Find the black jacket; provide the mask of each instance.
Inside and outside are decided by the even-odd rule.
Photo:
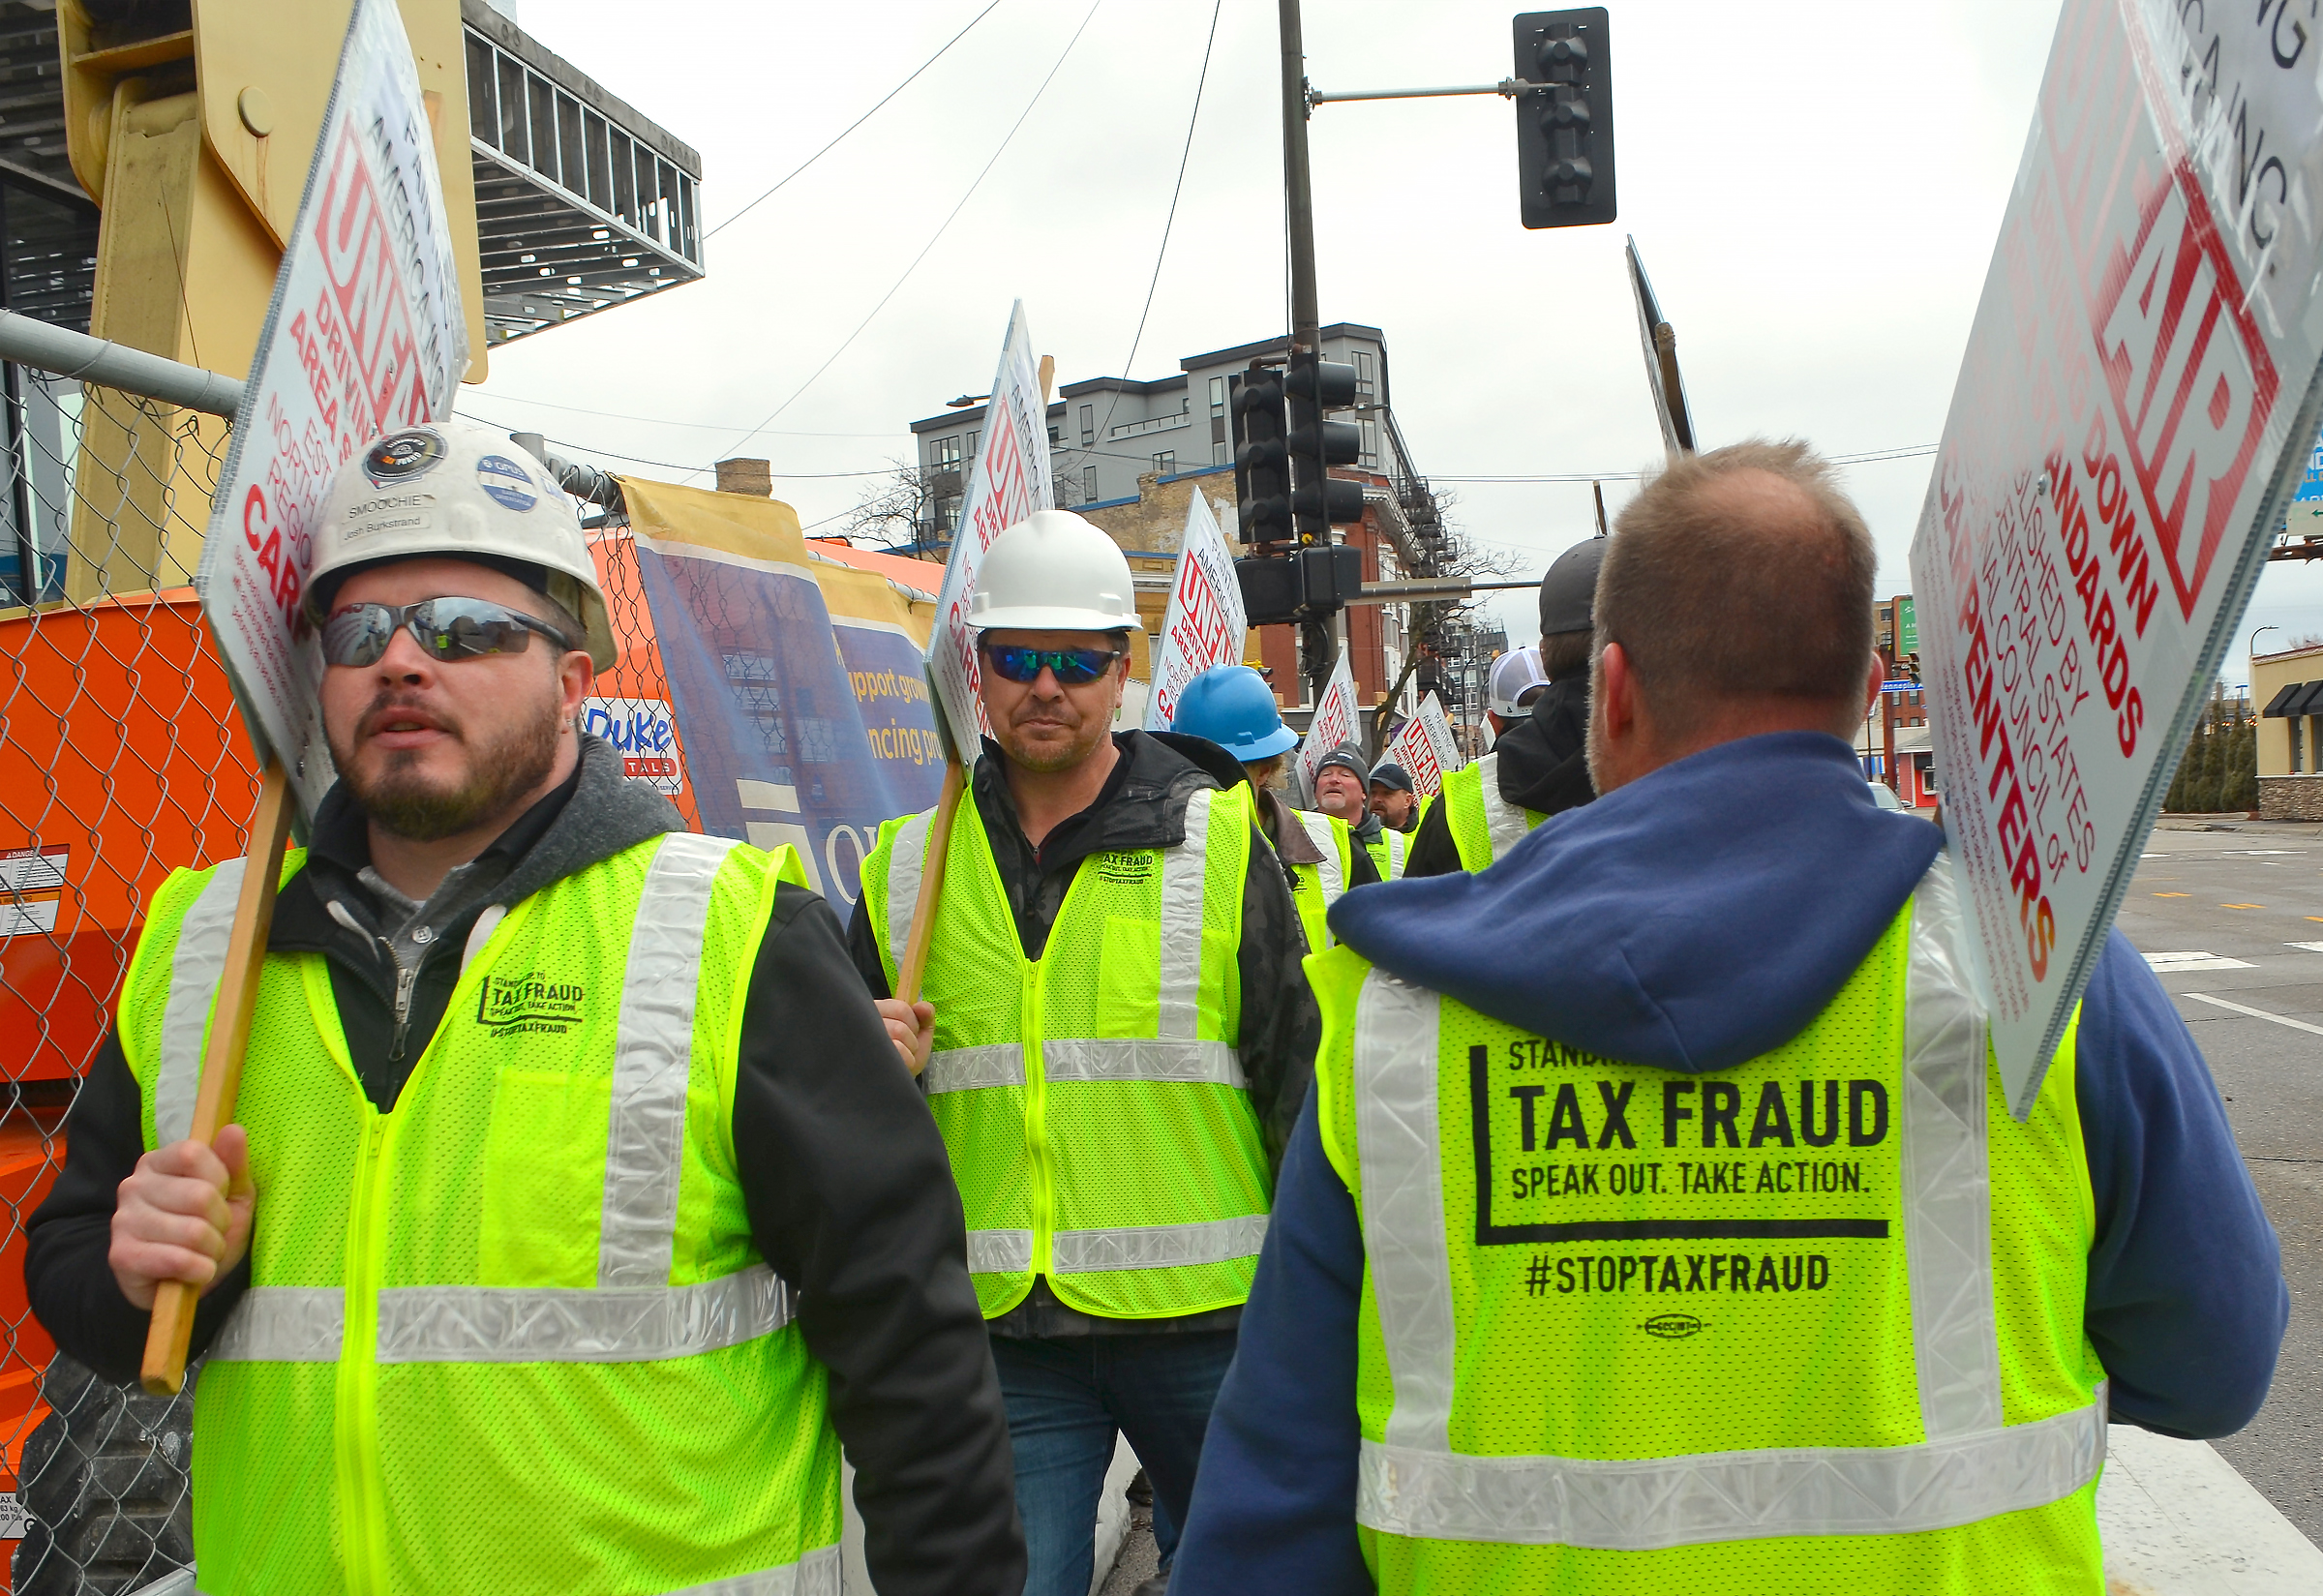
[[[1026,1564],[1013,1506],[1011,1454],[980,1310],[965,1267],[964,1222],[942,1141],[851,970],[838,921],[816,893],[782,885],[747,987],[733,1128],[738,1169],[758,1250],[796,1292],[805,1343],[830,1372],[830,1416],[854,1467],[869,1567],[882,1593],[1015,1592]],[[280,896],[268,950],[323,953],[354,1067],[375,1105],[391,1112],[409,1069],[439,1024],[476,917],[681,824],[665,799],[621,776],[620,757],[600,740],[585,737],[580,769],[432,898],[414,926],[384,937],[374,896],[356,878],[368,864],[368,826],[341,786],[319,807],[307,864]],[[106,1260],[115,1190],[142,1154],[138,1093],[115,1036],[107,1038],[70,1114],[66,1166],[31,1222],[25,1276],[33,1309],[61,1347],[110,1379],[136,1378],[148,1316],[122,1297]],[[200,1355],[250,1281],[247,1260],[202,1300],[191,1348]],[[415,959],[399,1039],[397,945]]]
[[[1535,699],[1527,716],[1507,729],[1493,745],[1499,792],[1506,801],[1549,816],[1590,802],[1595,797],[1585,759],[1588,678],[1573,676],[1550,686]],[[1440,800],[1431,805],[1412,838],[1403,874],[1407,878],[1451,874],[1463,869],[1446,816],[1446,804]]]
[[[1184,839],[1187,803],[1196,790],[1229,788],[1245,775],[1226,751],[1197,738],[1130,731],[1114,734],[1120,757],[1101,791],[1088,808],[1054,828],[1037,850],[1026,840],[1005,776],[1004,755],[989,739],[970,784],[1027,958],[1039,958],[1081,861],[1095,853],[1173,847]],[[1311,1086],[1320,1020],[1302,969],[1305,943],[1282,866],[1255,826],[1245,882],[1242,941],[1238,949],[1241,1029],[1237,1051],[1271,1162],[1277,1164]],[[1043,1280],[1037,1280],[1030,1298],[989,1325],[994,1335],[1035,1337],[1229,1328],[1239,1320],[1238,1307],[1169,1320],[1108,1320],[1081,1313],[1060,1303]],[[864,982],[878,998],[892,995],[864,905],[859,900],[848,932],[849,949]]]

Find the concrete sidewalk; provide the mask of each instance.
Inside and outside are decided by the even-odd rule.
[[[2098,1491],[2097,1511],[2105,1551],[2108,1596],[2312,1596],[2323,1591],[2323,1554],[2207,1443],[2169,1439],[2129,1426],[2111,1426],[2106,1468]]]

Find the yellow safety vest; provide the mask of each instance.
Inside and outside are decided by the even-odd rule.
[[[203,1591],[398,1593],[464,1589],[562,1596],[583,1590],[838,1592],[840,1447],[826,1416],[826,1374],[791,1323],[792,1299],[754,1247],[732,1145],[733,1091],[745,989],[779,880],[803,881],[796,858],[699,835],[674,834],[639,843],[479,921],[444,1016],[387,1115],[373,1108],[352,1068],[323,955],[287,952],[265,958],[238,1105],[258,1194],[248,1290],[217,1337],[197,1388],[193,1436],[194,1537]],[[118,1034],[140,1093],[147,1148],[186,1137],[244,860],[165,882],[123,988]]]
[[[1378,840],[1365,845],[1372,857],[1379,879],[1383,882],[1400,879],[1404,869],[1407,839],[1404,833],[1383,826]]]
[[[1293,897],[1309,949],[1318,951],[1333,945],[1327,925],[1327,912],[1344,892],[1351,873],[1353,853],[1352,833],[1346,823],[1320,811],[1291,810],[1312,842],[1325,857],[1318,863],[1289,864]]]
[[[2104,1371],[2082,1328],[2093,1216],[2074,1091],[2071,1029],[2027,1124],[2011,1120],[1972,994],[1949,866],[1940,858],[1879,944],[1815,1022],[1789,1043],[1734,1069],[1694,1076],[1619,1063],[1527,1034],[1375,970],[1345,947],[1308,961],[1323,1018],[1316,1104],[1325,1152],[1358,1203],[1367,1255],[1355,1397],[1360,1413],[1359,1539],[1382,1592],[1544,1593],[2084,1593],[2104,1589],[2094,1502],[2105,1443]]]
[[[1497,778],[1497,754],[1489,752],[1444,777],[1441,798],[1446,809],[1446,822],[1463,868],[1470,873],[1482,871],[1506,854],[1548,816],[1541,812],[1509,804],[1501,793]]]
[[[1043,1275],[1063,1303],[1093,1315],[1133,1319],[1180,1316],[1246,1301],[1271,1209],[1271,1174],[1238,1058],[1242,903],[1254,820],[1249,787],[1192,795],[1183,842],[1171,848],[1096,853],[1081,861],[1039,959],[1027,959],[980,816],[972,798],[958,808],[929,946],[922,995],[936,1009],[934,1047],[924,1077],[931,1111],[946,1140],[967,1218],[969,1265],[987,1318],[1013,1309]],[[891,986],[921,888],[932,811],[888,822],[862,868],[863,899]]]

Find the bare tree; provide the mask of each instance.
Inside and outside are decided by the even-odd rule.
[[[910,462],[890,457],[890,469],[862,488],[858,504],[848,513],[843,534],[851,538],[861,537],[888,547],[934,542],[930,533],[940,499],[959,495],[958,471],[928,471]]]

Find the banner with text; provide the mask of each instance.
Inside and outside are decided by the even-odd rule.
[[[337,468],[382,432],[445,416],[468,361],[466,324],[433,138],[408,40],[394,0],[356,0],[293,232],[281,265],[216,493],[196,585],[262,763],[270,750],[287,768],[300,805],[309,815],[335,778],[317,709],[320,650],[299,613],[313,548],[309,523]]]
[[[944,763],[920,663],[929,618],[874,573],[822,561],[807,550],[792,507],[778,501],[622,477],[639,567],[703,830],[767,847],[795,846],[813,885],[843,914],[860,893],[860,867],[883,820],[931,806],[941,784]]]
[[[927,645],[927,672],[939,694],[963,762],[972,766],[979,756],[979,733],[988,730],[980,707],[974,633],[966,620],[983,553],[1002,529],[1038,510],[1054,507],[1045,406],[1022,301],[1013,306],[939,595],[934,629]]]
[[[1155,658],[1142,727],[1148,731],[1168,731],[1176,712],[1178,694],[1193,677],[1213,667],[1242,663],[1247,631],[1246,614],[1229,549],[1212,508],[1197,487],[1191,496],[1179,560]]]
[[[1343,648],[1318,701],[1306,737],[1297,750],[1297,762],[1306,794],[1312,795],[1315,774],[1323,759],[1340,745],[1355,740],[1360,708],[1356,685],[1351,675],[1347,652]]]
[[[1419,797],[1432,798],[1440,794],[1443,777],[1464,764],[1437,696],[1431,691],[1422,702],[1417,715],[1401,726],[1391,746],[1396,759],[1413,778]]]
[[[2026,1115],[2106,935],[2186,739],[2248,601],[2316,427],[2323,314],[2316,290],[2323,211],[2305,196],[2305,176],[2323,157],[2316,77],[2323,36],[2275,29],[2270,10],[2183,8],[2166,0],[2067,0],[1911,554],[1922,662],[1950,840],[2000,1067],[2013,1110]]]

